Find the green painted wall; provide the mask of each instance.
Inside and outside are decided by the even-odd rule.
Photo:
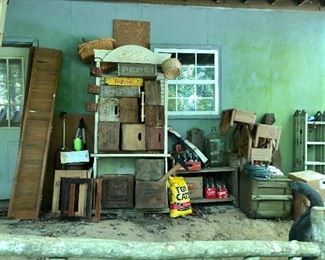
[[[64,54],[60,83],[57,95],[56,110],[72,113],[83,113],[85,103],[93,99],[87,92],[87,84],[93,81],[89,75],[89,67],[79,61],[76,49],[82,38],[90,39],[112,35],[112,19],[144,20],[151,22],[151,43],[156,44],[216,45],[221,47],[221,65],[222,109],[234,107],[242,110],[255,111],[260,119],[265,112],[275,112],[277,124],[283,128],[281,144],[283,171],[286,173],[292,170],[293,124],[293,114],[296,109],[305,109],[310,113],[325,109],[325,12],[289,11],[281,11],[192,7],[142,4],[125,4],[96,2],[53,0],[11,0],[7,10],[5,29],[7,38],[26,38],[37,39],[41,47],[57,48],[63,50]],[[201,120],[173,120],[169,123],[183,134],[192,127],[200,127],[208,134],[211,127],[218,124],[218,118]]]

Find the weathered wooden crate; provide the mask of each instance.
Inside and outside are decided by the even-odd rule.
[[[203,178],[202,176],[199,176],[195,177],[184,177],[184,179],[187,185],[190,199],[203,199]]]
[[[120,149],[120,123],[118,122],[99,122],[98,125],[98,151],[100,152],[119,151]]]
[[[120,119],[120,110],[119,99],[115,98],[100,98],[99,103],[99,121],[119,121]]]
[[[145,125],[151,127],[160,127],[164,126],[165,123],[164,106],[156,105],[145,105]]]
[[[145,125],[141,124],[122,124],[122,150],[125,151],[144,151],[145,149]]]
[[[100,95],[105,98],[112,97],[140,97],[140,87],[136,87],[114,86],[107,86],[105,85],[101,87]]]
[[[289,178],[294,181],[299,181],[307,183],[313,188],[317,190],[319,192],[325,202],[325,175],[311,170],[308,170],[304,171],[292,172],[288,174],[288,178]],[[293,203],[293,218],[294,220],[301,216],[310,204],[310,202],[307,198],[307,197],[301,194],[295,193],[294,192]]]
[[[161,97],[161,88],[160,81],[145,81],[145,104],[148,105],[163,105]]]
[[[102,208],[134,208],[134,175],[103,175],[102,198]]]
[[[146,133],[145,138],[145,144],[146,150],[153,150],[151,151],[163,150],[164,148],[164,128],[162,127],[146,127],[145,129]]]
[[[258,180],[250,178],[245,174],[241,172],[240,177],[239,194],[239,207],[248,217],[253,218],[291,218],[291,213],[292,193],[289,185],[290,179],[283,177],[279,177],[268,180]]]
[[[135,179],[141,181],[156,181],[160,179],[165,173],[165,160],[163,159],[137,159],[135,165]]]
[[[161,182],[153,181],[136,181],[135,198],[135,208],[140,209],[157,209],[168,208],[167,186],[165,181]]]
[[[157,65],[155,64],[150,64],[130,63],[118,63],[118,74],[119,76],[144,77],[153,77],[157,76]]]
[[[139,99],[137,98],[121,98],[119,100],[119,104],[120,112],[119,114],[121,123],[138,123],[139,121]]]

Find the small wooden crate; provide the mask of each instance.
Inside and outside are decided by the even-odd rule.
[[[99,121],[120,121],[120,116],[119,114],[120,110],[119,99],[115,98],[101,98],[99,102]]]
[[[155,151],[160,150],[164,150],[164,129],[161,127],[146,127],[145,129],[146,133],[145,140],[145,144],[146,150],[150,150]]]
[[[236,123],[251,124],[249,125],[255,124],[256,116],[255,112],[242,111],[234,109],[228,109],[222,111],[220,123],[220,134],[223,135],[227,134],[228,131],[230,127],[234,125],[234,123]]]
[[[203,178],[202,176],[199,176],[195,177],[184,177],[184,179],[187,185],[190,199],[203,199]]]
[[[145,149],[145,125],[141,124],[122,124],[122,150],[125,151],[144,151]]]
[[[161,88],[160,81],[145,81],[145,104],[148,105],[164,105],[162,104],[161,93]]]
[[[99,122],[98,125],[98,148],[99,152],[119,151],[120,149],[120,123],[118,122]]]
[[[154,181],[136,181],[135,202],[135,208],[140,209],[161,209],[168,208],[167,186],[165,181],[160,182]]]
[[[145,105],[145,125],[151,127],[160,127],[164,126],[165,123],[164,106],[154,105]]]
[[[164,175],[165,171],[165,160],[163,159],[137,159],[135,165],[135,177],[137,181],[157,181]]]
[[[100,93],[101,97],[107,98],[114,97],[140,97],[140,87],[134,87],[116,86],[107,86],[105,85],[101,87],[101,91]]]
[[[258,180],[250,178],[244,173],[240,173],[239,198],[239,207],[248,217],[253,218],[291,218],[291,213],[292,193],[289,185],[290,179],[283,177],[279,177],[268,180]]]
[[[134,208],[134,175],[103,175],[103,181],[102,179],[103,184],[102,189],[102,208]]]
[[[138,98],[120,98],[119,102],[120,114],[120,122],[123,123],[138,123],[139,121],[139,109]]]
[[[130,63],[118,63],[118,74],[119,76],[136,77],[155,77],[157,74],[157,65],[155,64],[150,64]]]
[[[61,187],[61,179],[64,178],[87,178],[87,171],[85,170],[56,170],[55,173],[53,189],[52,213],[52,215],[56,217],[60,215],[59,203],[60,199]],[[79,211],[75,212],[75,216],[83,216],[84,214],[85,205],[86,201],[86,189],[84,186],[80,186],[79,190],[78,201],[78,210]]]

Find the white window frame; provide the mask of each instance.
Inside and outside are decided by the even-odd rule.
[[[176,53],[176,56],[178,53],[199,54],[214,54],[214,80],[201,80],[197,79],[191,80],[166,80],[167,89],[169,85],[182,84],[201,85],[208,84],[214,84],[215,86],[214,96],[210,97],[214,99],[214,109],[211,111],[168,111],[168,118],[204,118],[215,117],[220,115],[221,100],[220,99],[221,95],[220,78],[220,50],[217,46],[203,47],[196,47],[198,46],[190,47],[157,47],[153,48],[155,53]],[[197,57],[195,54],[195,68],[197,68]],[[167,95],[167,102],[169,100]]]

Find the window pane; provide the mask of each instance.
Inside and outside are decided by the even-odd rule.
[[[3,82],[7,80],[7,70],[6,59],[0,59],[0,82]]]
[[[194,67],[195,63],[195,53],[178,53],[178,59],[181,63],[183,65],[193,65]]]
[[[13,82],[17,81],[21,81],[23,76],[22,69],[22,60],[20,59],[10,59],[9,62],[9,81],[13,81]]]
[[[10,113],[10,120],[11,126],[20,126],[22,118],[22,113],[23,109],[22,106],[11,106]]]
[[[215,75],[214,71],[215,69],[214,67],[200,66],[201,67],[197,67],[197,71],[198,79],[201,80],[213,80],[215,79]]]
[[[168,97],[176,97],[176,85],[172,84],[171,83],[168,87]]]
[[[208,65],[213,66],[215,65],[214,58],[214,54],[212,53],[208,53],[206,54],[202,53],[198,53],[197,56],[197,65],[204,65],[202,66]]]
[[[184,98],[180,98],[182,99],[178,99],[177,110],[178,111],[195,111],[195,100],[186,99]]]
[[[17,82],[13,83],[9,83],[9,85],[10,91],[9,89],[10,97],[10,104],[13,105],[19,105],[23,104],[24,95],[23,90],[23,86],[22,82]]]
[[[0,126],[8,126],[7,115],[8,107],[6,106],[1,106],[0,104]]]
[[[215,85],[213,84],[207,84],[205,85],[198,85],[197,88],[197,96],[200,97],[214,97],[214,91]]]
[[[198,99],[197,104],[197,111],[214,111],[214,103],[212,99]]]
[[[4,82],[0,82],[0,105],[7,104],[8,104],[8,90],[6,86],[6,83]]]
[[[190,65],[186,66],[182,65],[181,68],[180,76],[176,79],[179,80],[194,80],[195,78],[195,67],[194,65]]]
[[[183,84],[185,85],[178,85],[178,97],[189,97],[194,95],[195,93],[195,85],[191,85],[185,84],[187,85]]]
[[[176,99],[168,99],[168,111],[176,111]]]

